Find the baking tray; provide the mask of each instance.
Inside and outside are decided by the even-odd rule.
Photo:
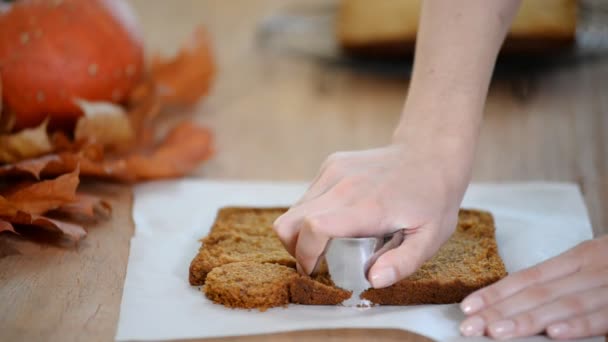
[[[348,69],[356,72],[365,73],[391,78],[405,78],[411,74],[413,58],[407,57],[396,59],[375,59],[346,55],[340,48],[335,38],[334,27],[338,5],[336,1],[306,3],[288,6],[266,17],[258,26],[256,34],[256,45],[261,49],[297,58],[302,58],[333,67]],[[608,0],[586,0],[579,3],[576,39],[575,46],[558,54],[521,56],[501,55],[497,60],[494,76],[500,78],[516,78],[523,75],[529,76],[534,74],[562,68],[570,68],[585,63],[601,63],[608,60]]]

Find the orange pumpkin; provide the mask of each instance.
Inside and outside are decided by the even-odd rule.
[[[142,76],[144,61],[143,50],[128,3],[118,0],[21,0],[12,4],[0,14],[0,71],[3,83],[2,99],[5,107],[16,115],[16,129],[35,126],[49,116],[52,124],[59,125],[72,124],[82,113],[73,100],[77,98],[91,100],[122,102]]]

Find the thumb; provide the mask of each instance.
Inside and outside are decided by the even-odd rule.
[[[427,226],[422,226],[412,232],[406,232],[405,240],[400,246],[381,255],[370,269],[368,273],[368,279],[374,288],[382,288],[387,287],[412,274],[429,258],[438,250],[439,244],[434,233],[434,230]]]

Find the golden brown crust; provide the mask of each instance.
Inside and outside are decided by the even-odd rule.
[[[495,282],[506,276],[506,269],[498,253],[495,237],[495,231],[493,219],[490,213],[484,211],[462,209],[459,213],[458,225],[454,234],[440,249],[433,258],[428,261],[414,274],[392,286],[381,289],[369,289],[362,294],[362,298],[367,299],[376,304],[395,305],[434,304],[445,304],[459,302],[472,292]]]
[[[220,210],[212,227],[210,234],[202,240],[202,245],[198,253],[192,261],[189,270],[189,281],[191,285],[203,285],[207,274],[214,268],[229,263],[243,261],[253,261],[263,263],[273,263],[295,268],[295,260],[284,248],[272,228],[272,223],[279,215],[287,210],[286,208],[253,208],[227,207]]]
[[[404,280],[386,289],[370,289],[364,292],[361,297],[370,301],[375,304],[388,305],[411,305],[434,304],[446,304],[457,303],[463,300],[469,294],[483,287],[501,279],[502,278],[487,278],[475,284],[471,283],[466,284],[459,280],[446,283],[435,281],[410,281]]]
[[[217,303],[228,307],[252,309],[256,308],[262,311],[272,307],[288,305],[290,298],[290,285],[298,276],[292,268],[274,264],[250,262],[236,262],[214,268],[207,276],[203,291],[208,298]]]
[[[190,283],[194,285],[205,285],[203,290],[209,299],[229,307],[265,309],[290,303],[321,305],[335,305],[350,297],[351,293],[335,287],[327,274],[313,279],[299,275],[295,271],[295,261],[283,248],[272,228],[272,222],[288,208],[224,208],[219,212],[210,234],[204,238],[202,246],[190,266]],[[454,303],[461,301],[465,296],[506,276],[506,270],[499,256],[495,238],[495,230],[492,215],[486,211],[462,209],[459,213],[458,225],[453,235],[431,260],[427,261],[416,273],[388,288],[367,290],[361,297],[377,304],[401,305]]]
[[[331,286],[306,276],[298,276],[290,285],[290,302],[292,303],[308,305],[336,305],[351,297],[352,292],[344,290],[334,286]]]
[[[235,262],[214,268],[207,276],[203,290],[206,296],[214,302],[232,308],[259,309],[263,311],[269,308],[286,305],[290,303],[313,305],[335,305],[350,297],[351,293],[333,286],[326,285],[311,278],[297,274],[295,269],[276,264],[252,262]]]

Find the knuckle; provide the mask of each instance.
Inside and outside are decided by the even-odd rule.
[[[339,163],[345,158],[345,152],[337,152],[330,154],[326,159],[325,163],[326,163],[329,165]]]
[[[576,246],[581,249],[585,249],[594,248],[594,247],[596,244],[596,240],[590,239],[588,240],[586,240],[578,244],[580,245]]]
[[[574,258],[578,259],[579,263],[584,266],[593,264],[595,259],[601,255],[605,253],[605,248],[599,240],[595,239],[596,240],[588,240],[584,241],[575,247],[573,254]]]
[[[480,295],[484,303],[490,304],[495,303],[501,299],[502,295],[500,291],[494,286],[491,286],[487,288],[480,292]]]
[[[331,157],[329,157],[325,159],[321,165],[320,169],[320,173],[322,174],[327,172],[327,171],[330,167],[333,162],[332,161],[330,158]]]
[[[526,290],[525,295],[530,301],[543,301],[550,297],[552,295],[553,291],[549,288],[545,286],[534,286]]]
[[[278,233],[280,233],[282,230],[283,225],[281,224],[283,220],[281,219],[283,218],[279,217],[273,222],[272,226],[274,231]]]
[[[570,320],[570,325],[577,336],[584,336],[588,335],[591,330],[592,326],[590,319],[588,316],[583,316],[585,317],[580,317],[572,320],[571,322]]]
[[[487,324],[500,320],[506,316],[503,313],[500,309],[501,308],[494,307],[490,307],[485,310],[479,315],[483,317],[483,318],[486,323]]]
[[[521,335],[525,335],[540,332],[544,327],[542,320],[542,318],[536,315],[531,312],[526,312],[521,314],[514,319],[517,331]]]
[[[342,197],[346,196],[352,189],[354,185],[354,182],[349,178],[351,177],[347,177],[342,179],[332,188],[332,194],[337,196]]]
[[[311,233],[315,235],[318,235],[322,233],[324,229],[324,221],[321,216],[317,215],[309,215],[304,218],[304,227],[306,227],[310,232]]]
[[[580,258],[584,258],[586,254],[593,253],[597,248],[598,242],[595,240],[587,240],[582,242],[575,247],[576,255],[576,256]]]
[[[570,296],[560,300],[561,304],[562,305],[569,311],[576,315],[579,315],[585,312],[586,307],[585,303],[581,297],[577,296]]]
[[[343,173],[343,167],[341,163],[339,162],[330,162],[324,167],[323,171],[323,175],[326,176],[335,176],[340,174]]]
[[[309,261],[315,258],[316,258],[315,252],[313,250],[306,248],[302,248],[301,244],[297,243],[299,244],[296,247],[296,256],[298,260],[303,261],[306,263],[311,262]]]
[[[536,266],[528,269],[524,271],[521,275],[524,280],[525,281],[533,283],[540,281],[543,277],[543,271],[541,267]]]

